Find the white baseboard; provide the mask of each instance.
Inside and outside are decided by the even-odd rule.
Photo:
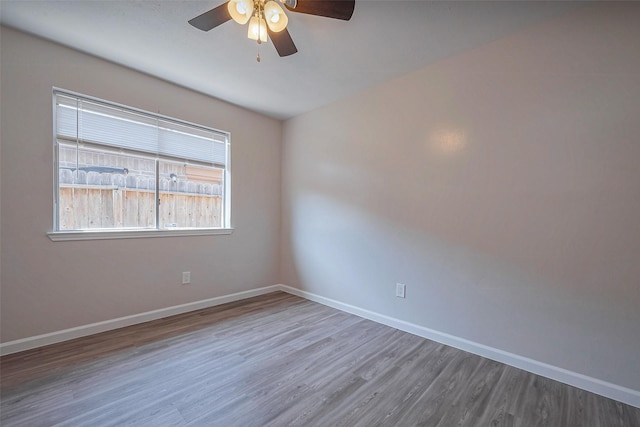
[[[282,290],[282,286],[274,285],[208,299],[165,308],[90,324],[54,332],[21,339],[0,344],[0,356],[27,350],[77,338],[120,328],[175,315],[223,304],[240,300],[276,291]]]
[[[282,291],[410,333],[536,374],[555,380],[640,408],[640,391],[631,389],[511,353],[384,315],[288,286],[279,284],[236,293],[119,318],[12,341],[0,344],[0,355],[10,354],[132,325],[244,299],[276,291]]]
[[[279,290],[325,305],[422,337],[496,361],[548,378],[640,408],[640,391],[631,389],[551,365],[525,357],[431,329],[374,312],[285,285],[278,285]]]

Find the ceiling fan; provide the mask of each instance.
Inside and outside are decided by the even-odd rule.
[[[224,3],[188,21],[193,26],[203,31],[208,31],[232,19],[241,25],[249,22],[248,37],[260,43],[265,42],[270,37],[279,56],[284,57],[296,53],[297,49],[287,29],[288,18],[283,9],[278,3],[282,3],[288,11],[350,21],[355,7],[355,0],[229,0]],[[257,57],[258,63],[260,59],[259,53]]]

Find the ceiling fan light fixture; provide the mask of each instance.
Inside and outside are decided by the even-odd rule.
[[[279,56],[286,57],[295,54],[298,50],[287,28],[288,20],[285,8],[290,12],[318,16],[349,21],[353,14],[356,0],[225,0],[225,2],[189,20],[188,23],[199,30],[208,31],[232,20],[242,25],[248,23],[248,38],[258,41],[258,45],[270,38]],[[266,17],[265,9],[269,10]],[[259,46],[258,47],[258,61],[259,59]],[[272,4],[279,6],[274,8]]]
[[[229,0],[227,6],[230,15],[233,20],[239,24],[243,25],[249,21],[253,14],[254,8],[254,4],[253,0]]]
[[[249,22],[248,33],[248,38],[252,40],[256,40],[260,42],[267,42],[267,29],[265,20],[256,16],[252,16]]]
[[[264,8],[264,15],[266,19],[267,24],[270,30],[274,32],[279,32],[285,29],[288,23],[288,18],[281,6],[277,4],[274,0],[270,0],[265,3]]]

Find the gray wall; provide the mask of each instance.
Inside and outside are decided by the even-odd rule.
[[[275,284],[279,282],[280,206],[280,171],[282,123],[148,76],[7,28],[1,28],[1,150],[1,246],[1,335],[4,342],[87,324]],[[52,229],[53,196],[52,85],[70,90],[232,132],[232,220],[235,231],[230,235],[142,239],[52,242],[45,234]],[[181,284],[181,271],[191,271],[192,284],[185,286]]]
[[[574,12],[457,56],[285,122],[283,156],[283,237],[282,282],[328,298],[640,391],[640,172],[640,3],[607,3]],[[407,299],[394,298],[395,282],[407,284]]]

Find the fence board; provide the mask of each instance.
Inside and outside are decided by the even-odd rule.
[[[88,228],[100,228],[102,220],[102,205],[101,188],[88,188],[86,197],[87,203],[86,207],[87,213],[87,223]]]
[[[69,187],[62,187],[60,188],[58,205],[59,209],[59,215],[58,219],[59,223],[59,228],[63,230],[70,229],[74,229],[74,218],[73,197],[73,188]]]
[[[138,204],[138,198],[139,192],[134,190],[124,190],[124,227],[139,227]]]
[[[160,223],[161,227],[165,227],[169,224],[176,222],[174,213],[175,205],[175,196],[171,193],[164,193],[160,192]]]
[[[155,222],[155,203],[154,199],[155,195],[147,191],[143,191],[138,193],[138,207],[139,225],[137,226],[144,227],[153,227]]]
[[[111,189],[105,189],[100,192],[101,202],[101,227],[106,228],[114,228],[114,208],[113,204],[114,200],[114,191]]]
[[[76,229],[85,229],[89,228],[89,218],[87,213],[88,199],[88,188],[73,188],[73,208],[75,213],[74,218],[74,223],[73,227]]]
[[[112,192],[113,203],[112,208],[113,206],[113,224],[114,228],[120,228],[124,227],[124,191],[120,189],[114,189]]]

